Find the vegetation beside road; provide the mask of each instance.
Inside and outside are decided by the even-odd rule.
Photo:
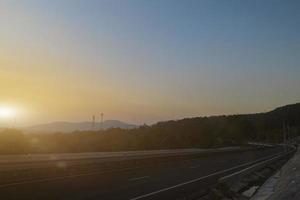
[[[211,148],[244,144],[248,141],[256,141],[281,142],[283,126],[289,130],[291,136],[296,136],[300,129],[300,103],[278,108],[270,112],[264,113],[240,115],[204,117],[192,118],[173,121],[160,122],[151,126],[144,125],[137,128],[128,130],[116,128],[102,131],[78,131],[70,133],[40,134],[24,134],[19,130],[5,129],[0,134],[0,154],[17,154],[40,153],[87,152],[100,151],[148,150],[153,149],[192,148]]]

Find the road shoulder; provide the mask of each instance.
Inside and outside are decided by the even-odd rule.
[[[276,174],[271,177],[262,185],[258,191],[251,199],[252,200],[280,200],[284,199],[295,200],[299,200],[300,198],[300,151],[298,148],[298,150],[295,154]]]

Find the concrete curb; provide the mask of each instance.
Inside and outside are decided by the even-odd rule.
[[[297,172],[297,164],[299,168],[300,168],[300,155],[300,150],[298,149],[294,156],[286,163],[285,163],[279,171],[274,175],[269,178],[258,190],[251,199],[252,200],[272,200],[287,199],[291,200],[300,198],[296,198],[295,196],[295,192],[299,191],[299,187],[296,187],[296,184],[294,184],[296,178],[298,174],[298,182],[300,182],[300,169],[299,170],[298,168],[298,173]]]
[[[260,187],[256,193],[251,199],[252,200],[265,200],[273,194],[279,178],[280,178],[280,172],[277,172],[276,174],[272,176]]]

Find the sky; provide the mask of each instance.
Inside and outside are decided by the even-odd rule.
[[[95,114],[98,118],[103,111],[105,119],[117,119],[136,124],[151,124],[158,121],[199,116],[263,112],[271,110],[276,107],[300,101],[300,2],[289,0],[253,0],[249,1],[231,0],[100,0],[75,0],[0,0],[0,106],[14,108],[17,113],[14,119],[0,119],[0,125],[13,120],[19,125],[29,125],[54,121],[88,121]]]

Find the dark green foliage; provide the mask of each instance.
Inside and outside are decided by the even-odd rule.
[[[173,121],[160,122],[154,125],[150,126],[145,125],[135,129],[128,130],[116,128],[103,131],[83,131],[70,133],[42,134],[25,134],[16,130],[5,130],[0,133],[0,154],[6,154],[29,153],[40,153],[81,152],[105,151],[143,150],[156,149],[189,148],[210,148],[243,144],[248,141],[277,142],[282,141],[282,134],[283,124],[289,124],[291,135],[296,136],[300,129],[300,103],[278,108],[273,111],[265,113],[242,115],[203,117],[185,119]]]

